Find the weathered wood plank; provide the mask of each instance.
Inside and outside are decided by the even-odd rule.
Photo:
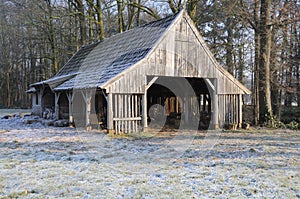
[[[107,128],[109,133],[113,133],[112,132],[114,128],[113,123],[113,98],[112,93],[108,93],[107,100]]]
[[[113,118],[113,121],[141,121],[142,119],[142,117],[123,117],[125,118],[121,117],[123,118]]]

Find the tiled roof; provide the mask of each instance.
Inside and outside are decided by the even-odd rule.
[[[131,66],[144,58],[153,47],[167,29],[175,19],[177,15],[173,15],[166,18],[146,24],[125,32],[117,34],[111,37],[106,39],[102,42],[98,42],[90,45],[84,46],[70,59],[58,73],[58,74],[49,80],[70,74],[77,74],[76,76],[72,76],[66,81],[62,81],[62,83],[53,90],[57,91],[64,90],[93,88],[100,87],[106,82]]]

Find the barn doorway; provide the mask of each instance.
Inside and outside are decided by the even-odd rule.
[[[159,128],[164,130],[173,129],[208,129],[209,125],[210,125],[212,104],[209,90],[203,78],[167,77],[158,77],[158,79],[151,85],[147,91],[147,116],[148,126],[151,128]],[[154,77],[147,77],[148,84]]]
[[[98,90],[95,95],[95,110],[97,126],[98,124],[101,128],[102,129],[106,129],[107,127],[107,102],[105,97],[102,91]],[[94,123],[94,121],[91,122]]]
[[[58,118],[61,119],[69,119],[69,103],[68,98],[66,94],[67,93],[61,93],[59,97],[58,103],[59,105],[59,113]]]
[[[78,128],[85,128],[85,127],[93,129],[106,129],[107,123],[107,102],[103,92],[100,90],[92,91],[94,90],[86,90],[84,91],[81,90],[73,92],[72,103],[72,116],[74,119],[74,125]]]
[[[45,111],[49,111],[53,113],[54,112],[55,102],[55,95],[52,91],[49,86],[46,86],[43,91],[42,100],[42,109],[43,113]]]

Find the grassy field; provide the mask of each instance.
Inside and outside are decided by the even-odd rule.
[[[8,121],[0,120],[0,125],[6,126],[0,130],[0,198],[160,198],[300,198],[300,132],[294,131],[272,131],[263,129],[250,131],[240,131],[198,132],[194,134],[187,132],[183,135],[177,136],[176,132],[137,135],[133,136],[111,137],[101,132],[91,132],[79,131],[69,128],[47,128],[35,125],[24,125],[18,120]],[[18,129],[13,127],[18,125]]]

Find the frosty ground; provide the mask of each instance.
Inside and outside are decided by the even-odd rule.
[[[39,123],[28,125],[23,124],[22,119],[13,118],[6,120],[0,120],[0,198],[144,198],[300,198],[300,132],[283,130],[278,131],[260,130],[230,132],[230,131],[177,132],[152,132],[130,136],[112,137],[100,131],[87,132],[83,130],[64,128],[46,127]]]

